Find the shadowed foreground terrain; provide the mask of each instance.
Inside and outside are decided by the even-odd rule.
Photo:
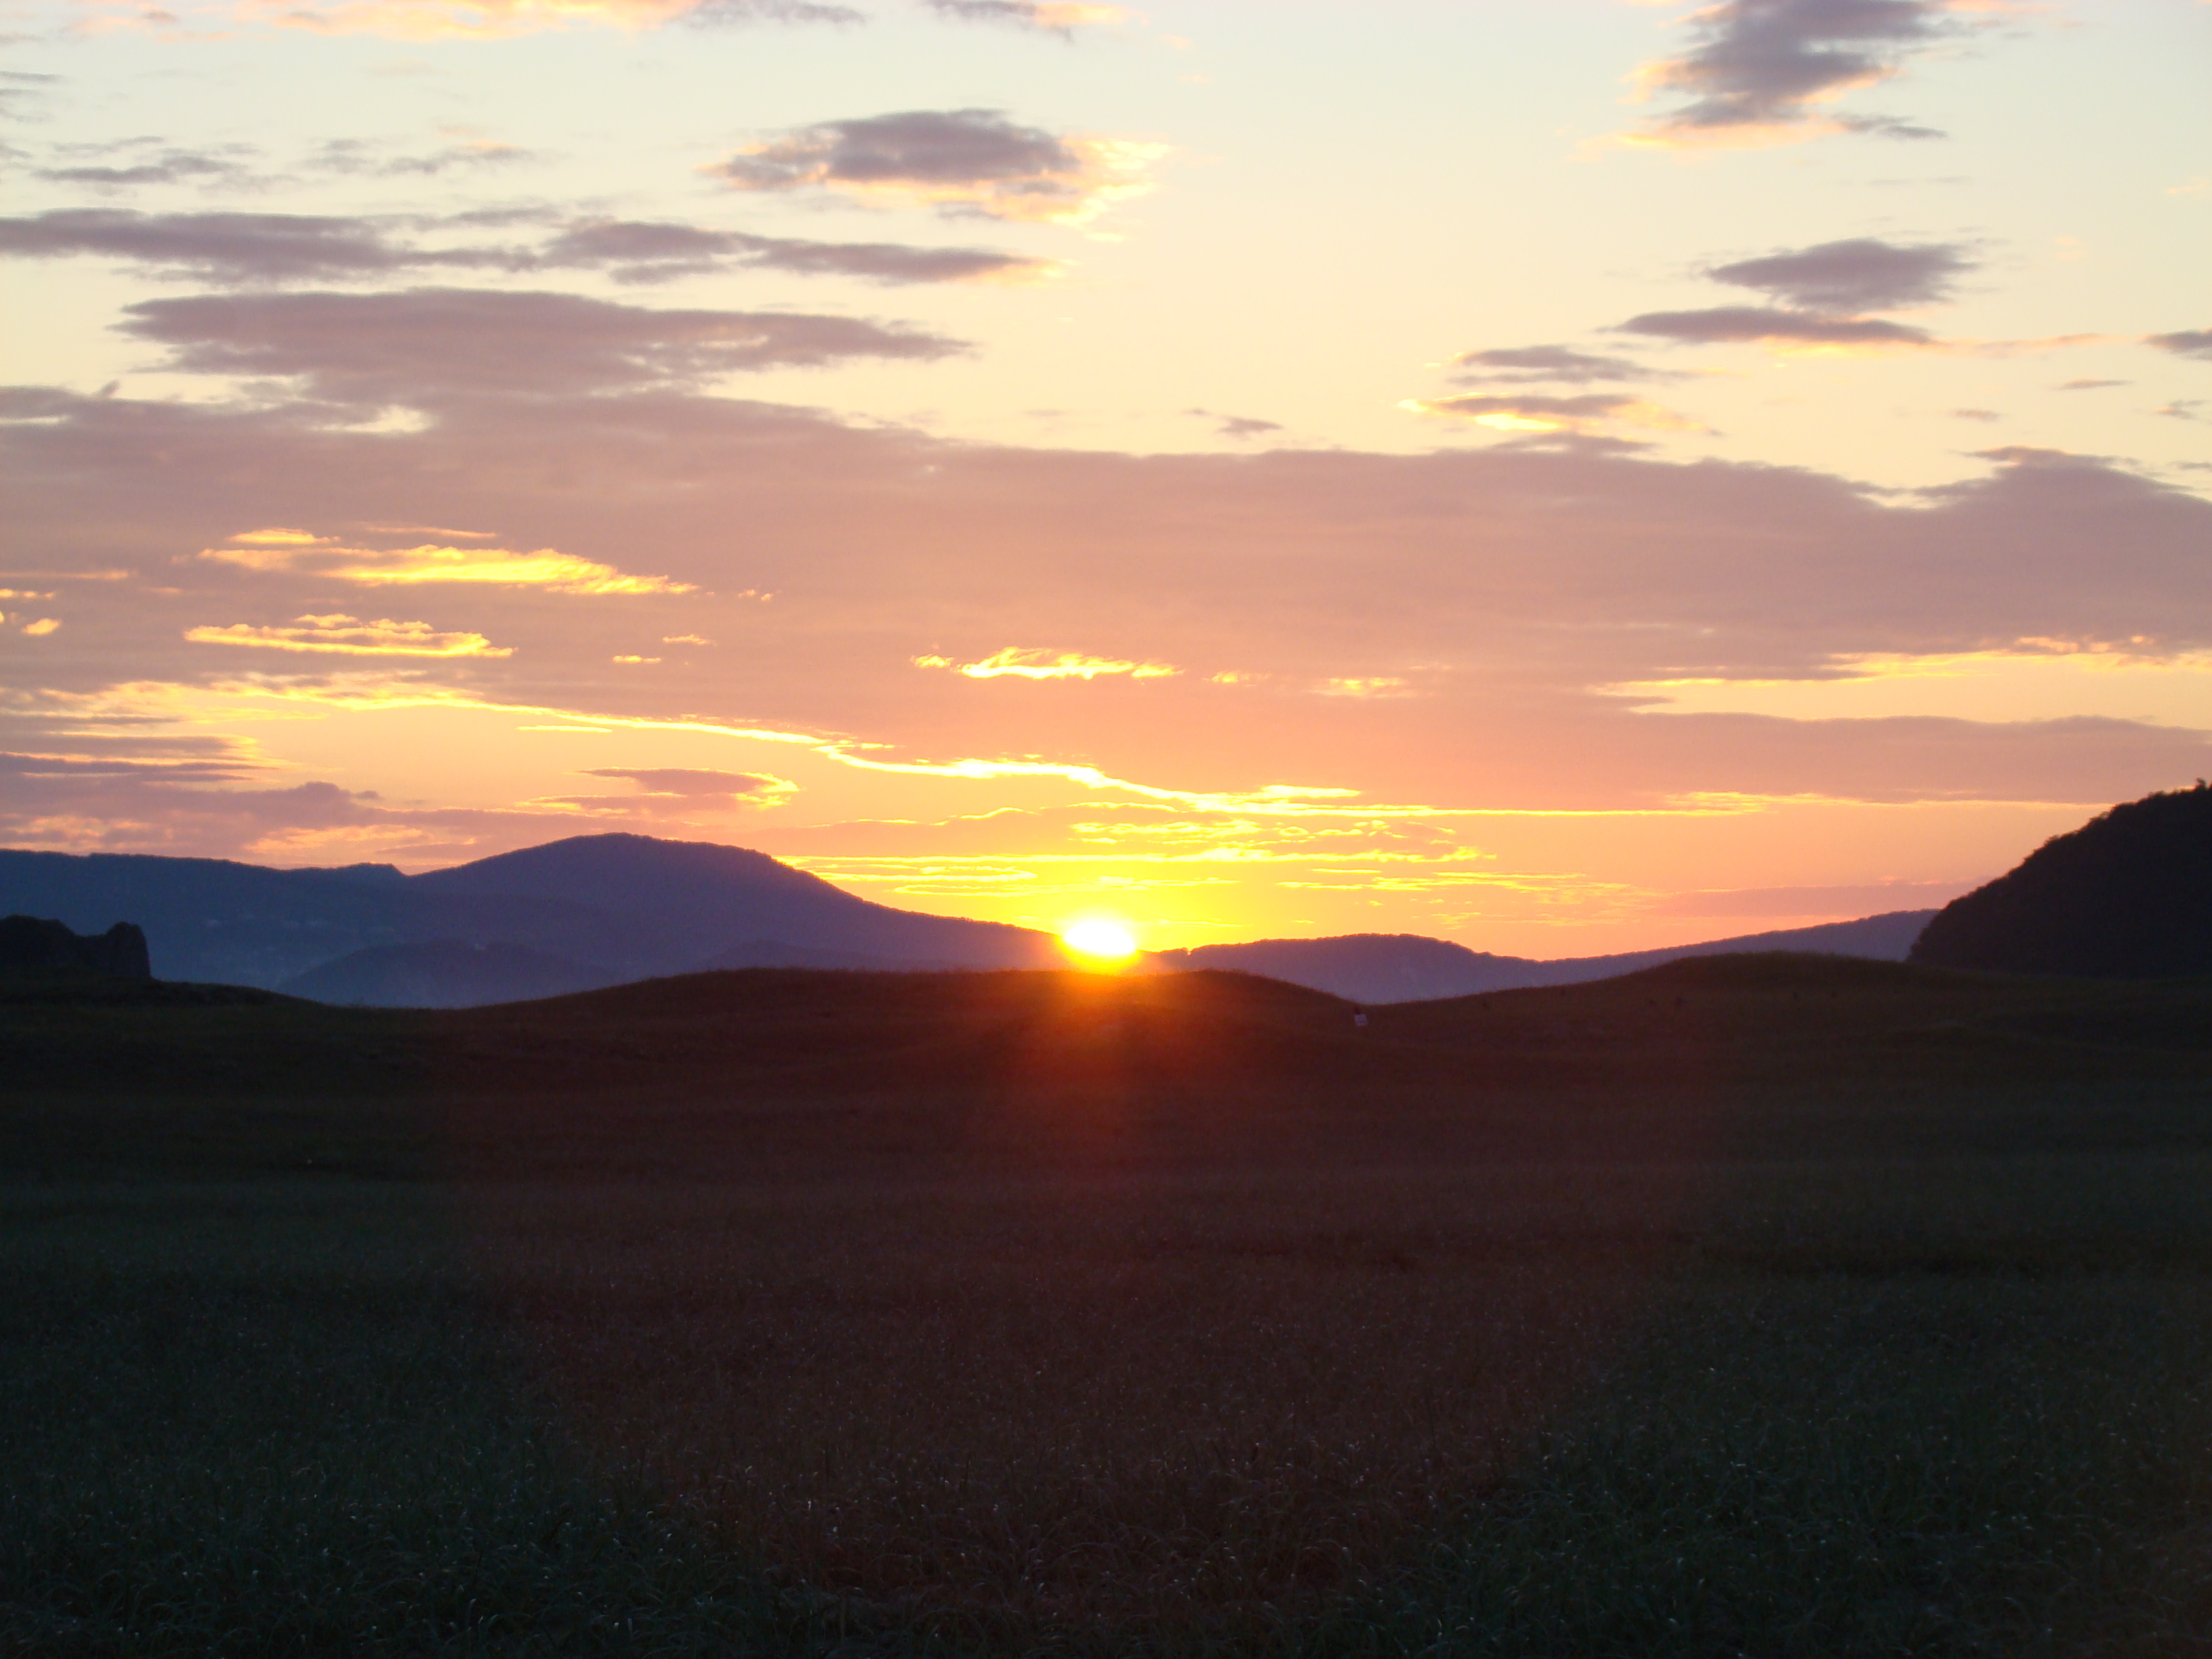
[[[713,974],[467,1012],[332,1009],[259,993],[43,975],[0,986],[7,1204],[0,1212],[0,1650],[68,1654],[2202,1654],[2212,1637],[2212,983],[2020,981],[1825,957],[1693,960],[1608,982],[1374,1010],[1238,975]]]

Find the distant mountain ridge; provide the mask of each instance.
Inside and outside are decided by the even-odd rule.
[[[1010,925],[906,912],[867,901],[757,851],[611,833],[574,837],[411,877],[386,864],[283,871],[223,860],[0,850],[0,908],[58,917],[82,933],[130,921],[144,928],[155,971],[166,979],[252,986],[331,1002],[450,1007],[531,999],[705,969],[773,967],[919,971],[1064,966],[1054,937]],[[1686,956],[1749,950],[1804,950],[1897,960],[1930,912],[1909,913],[1628,955],[1550,962],[1487,955],[1449,942],[1411,935],[1261,941],[1152,953],[1144,965],[1158,971],[1224,967],[1371,1003],[1408,1001],[1603,978]]]
[[[1499,990],[1581,983],[1616,976],[1686,957],[1761,951],[1794,951],[1901,962],[1935,910],[1923,909],[1638,952],[1549,960],[1494,955],[1425,936],[1366,934],[1214,945],[1156,953],[1161,965],[1174,969],[1224,969],[1261,974],[1370,1005],[1441,999]]]

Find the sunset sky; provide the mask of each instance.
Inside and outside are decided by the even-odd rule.
[[[9,10],[4,291],[9,499],[0,603],[0,845],[426,868],[610,829],[758,848],[890,905],[1044,926],[1111,915],[1151,946],[1374,930],[1541,957],[1634,949],[1942,903],[2112,803],[2212,773],[2212,13],[2205,0],[33,0]]]

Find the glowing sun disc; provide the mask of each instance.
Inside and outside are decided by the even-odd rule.
[[[1068,927],[1061,935],[1063,943],[1073,951],[1081,956],[1103,961],[1122,960],[1135,954],[1138,945],[1127,927],[1111,920],[1094,919],[1080,921]]]

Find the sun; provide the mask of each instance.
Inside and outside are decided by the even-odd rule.
[[[1061,933],[1061,941],[1072,953],[1098,965],[1118,964],[1134,956],[1138,948],[1134,936],[1125,924],[1109,918],[1089,918],[1069,925]]]

